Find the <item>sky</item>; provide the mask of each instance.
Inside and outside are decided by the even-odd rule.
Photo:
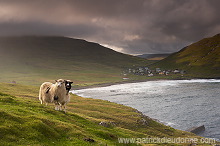
[[[100,44],[113,49],[117,51],[129,54],[167,53],[175,52],[192,43],[200,40],[206,37],[210,37],[216,34],[220,33],[220,0],[0,0],[0,36],[38,35],[61,36],[84,39],[88,41],[96,42]]]

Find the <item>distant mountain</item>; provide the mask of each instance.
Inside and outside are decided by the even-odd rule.
[[[66,57],[66,59],[71,59],[75,61],[87,61],[93,62],[106,65],[121,67],[127,64],[132,64],[139,59],[135,57],[117,52],[113,50],[102,46],[96,43],[90,42],[84,41],[86,40],[75,39],[63,37],[29,36],[23,37],[0,37],[0,53],[3,58],[13,57],[15,59],[32,58],[30,59],[38,58],[36,63],[45,59],[57,59],[61,58]]]
[[[186,70],[189,73],[193,76],[197,77],[218,78],[220,77],[220,34],[218,34],[214,36],[209,38],[205,38],[184,48],[178,52],[173,54],[166,58],[152,65],[152,67],[159,67],[165,69],[175,69],[177,68]]]
[[[137,55],[137,57],[146,58],[144,59],[153,60],[161,60],[169,56],[171,53],[166,53],[162,54],[147,54]]]
[[[121,70],[129,66],[147,64],[147,61],[134,56],[123,54],[102,46],[96,43],[90,42],[83,40],[64,37],[44,36],[25,36],[23,37],[0,37],[0,81],[8,82],[13,80],[26,83],[37,82],[41,82],[50,79],[64,78],[68,78],[80,83],[87,82],[100,82],[108,80],[118,80],[120,77]]]

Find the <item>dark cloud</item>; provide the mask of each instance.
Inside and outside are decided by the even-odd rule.
[[[0,0],[0,35],[57,35],[81,38],[107,45],[124,52],[133,54],[174,52],[179,50],[185,46],[202,38],[214,35],[220,32],[220,18],[219,11],[220,0],[144,0],[61,0],[39,0],[35,1],[25,0]]]
[[[28,35],[46,35],[65,36],[73,36],[81,38],[85,37],[89,37],[95,33],[97,29],[101,29],[93,25],[80,24],[66,25],[62,25],[50,24],[39,22],[29,22],[13,23],[7,22],[5,23],[0,23],[0,28],[1,36],[9,36]]]

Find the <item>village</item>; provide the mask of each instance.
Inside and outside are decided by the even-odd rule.
[[[138,67],[134,68],[129,68],[123,71],[124,76],[126,76],[130,74],[130,75],[134,75],[143,76],[151,77],[159,75],[163,76],[162,75],[166,76],[171,75],[179,74],[183,76],[183,75],[187,73],[185,72],[187,71],[178,69],[170,70],[162,70],[161,68],[151,69],[148,67]]]

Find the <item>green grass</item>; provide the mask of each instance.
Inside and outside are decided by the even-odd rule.
[[[0,141],[1,145],[68,145],[80,145],[78,146],[87,145],[124,145],[118,143],[118,138],[135,138],[158,137],[162,138],[165,137],[198,137],[193,134],[171,128],[157,122],[142,114],[133,108],[106,101],[84,98],[74,95],[71,96],[71,101],[68,105],[67,113],[59,111],[55,111],[53,105],[46,106],[40,104],[37,97],[38,95],[38,88],[34,86],[28,86],[16,84],[12,84],[0,83]],[[99,125],[100,122],[105,122],[110,124],[106,127]],[[83,139],[88,138],[95,140],[95,142],[88,142]]]
[[[163,69],[171,69],[173,70],[177,68],[180,69],[187,71],[188,76],[192,78],[219,78],[220,76],[220,35],[215,35],[215,36],[208,38],[203,39],[186,47],[180,51],[171,55],[168,57],[150,66],[154,68],[159,67]]]

